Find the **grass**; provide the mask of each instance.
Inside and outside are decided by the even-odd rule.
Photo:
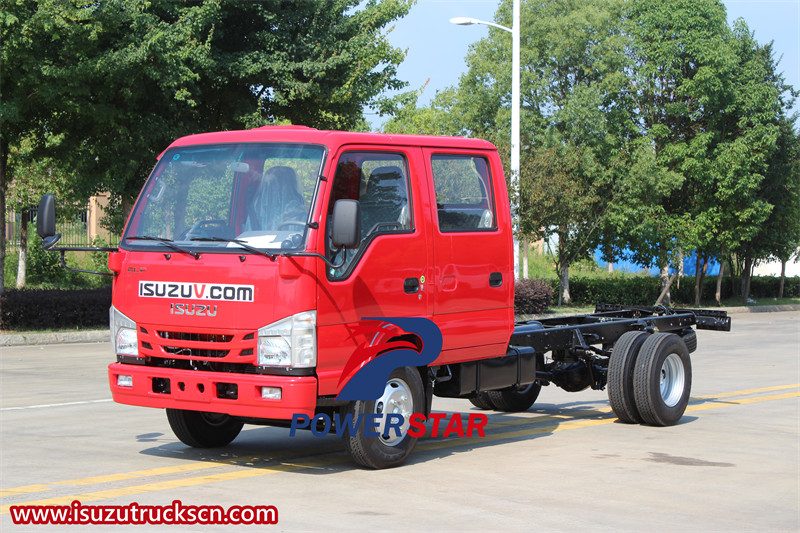
[[[605,279],[617,278],[623,276],[640,276],[649,275],[646,270],[642,270],[635,272],[616,270],[609,272],[607,268],[600,267],[593,259],[585,259],[572,264],[569,268],[570,277],[575,277]],[[555,269],[555,262],[552,254],[544,253],[537,253],[532,251],[529,253],[528,268],[529,278],[533,278],[551,280],[557,280],[558,276]],[[519,264],[522,265],[522,259]]]
[[[741,298],[736,297],[723,300],[722,303],[722,307],[740,307],[744,306],[749,307],[760,306],[783,305],[800,305],[800,298],[763,298],[751,299],[746,303],[743,302]]]

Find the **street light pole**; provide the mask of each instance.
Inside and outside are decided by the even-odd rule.
[[[515,231],[514,240],[514,265],[515,279],[520,279],[519,252],[519,241],[516,234],[519,228],[519,214],[520,192],[519,184],[520,168],[520,102],[521,98],[520,91],[520,0],[513,0],[512,28],[491,22],[465,17],[457,17],[450,19],[450,22],[459,25],[466,25],[481,24],[490,26],[512,33],[512,86],[511,119],[511,148],[510,167],[511,179],[510,204],[513,224]]]

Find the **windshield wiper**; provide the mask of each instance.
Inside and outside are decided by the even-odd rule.
[[[239,239],[232,239],[220,237],[197,237],[190,240],[195,241],[200,241],[223,242],[233,243],[237,244],[243,248],[256,254],[262,255],[274,261],[277,254],[273,254],[254,247]]]
[[[243,241],[238,239],[232,239],[220,237],[199,237],[191,239],[194,241],[203,241],[235,243],[250,251],[267,257],[274,261],[278,255],[289,257],[318,257],[332,268],[336,269],[340,268],[344,265],[346,258],[346,250],[341,262],[338,265],[333,263],[323,255],[317,253],[285,251],[278,254],[273,254],[251,246]]]
[[[138,235],[136,236],[129,236],[124,238],[127,240],[147,240],[159,242],[177,251],[190,255],[196,259],[196,260],[200,258],[200,254],[196,252],[185,249],[177,245],[170,239],[163,238],[159,237]]]

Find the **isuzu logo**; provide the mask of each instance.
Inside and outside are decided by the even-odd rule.
[[[254,285],[219,284],[172,282],[140,281],[138,293],[140,297],[204,300],[215,300],[245,302],[254,302]]]
[[[194,304],[176,303],[170,303],[170,314],[179,315],[187,315],[202,316],[215,317],[217,314],[217,305]]]

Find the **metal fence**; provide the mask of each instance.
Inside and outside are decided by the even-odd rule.
[[[91,241],[87,227],[88,213],[84,211],[72,217],[59,220],[56,225],[56,233],[60,233],[62,236],[58,243],[59,246],[91,246]],[[16,212],[8,212],[6,218],[7,248],[18,248],[20,243],[20,234],[23,220],[26,213],[28,222],[33,224],[33,230],[29,229],[28,239],[38,238],[35,231],[37,207],[33,206]]]

